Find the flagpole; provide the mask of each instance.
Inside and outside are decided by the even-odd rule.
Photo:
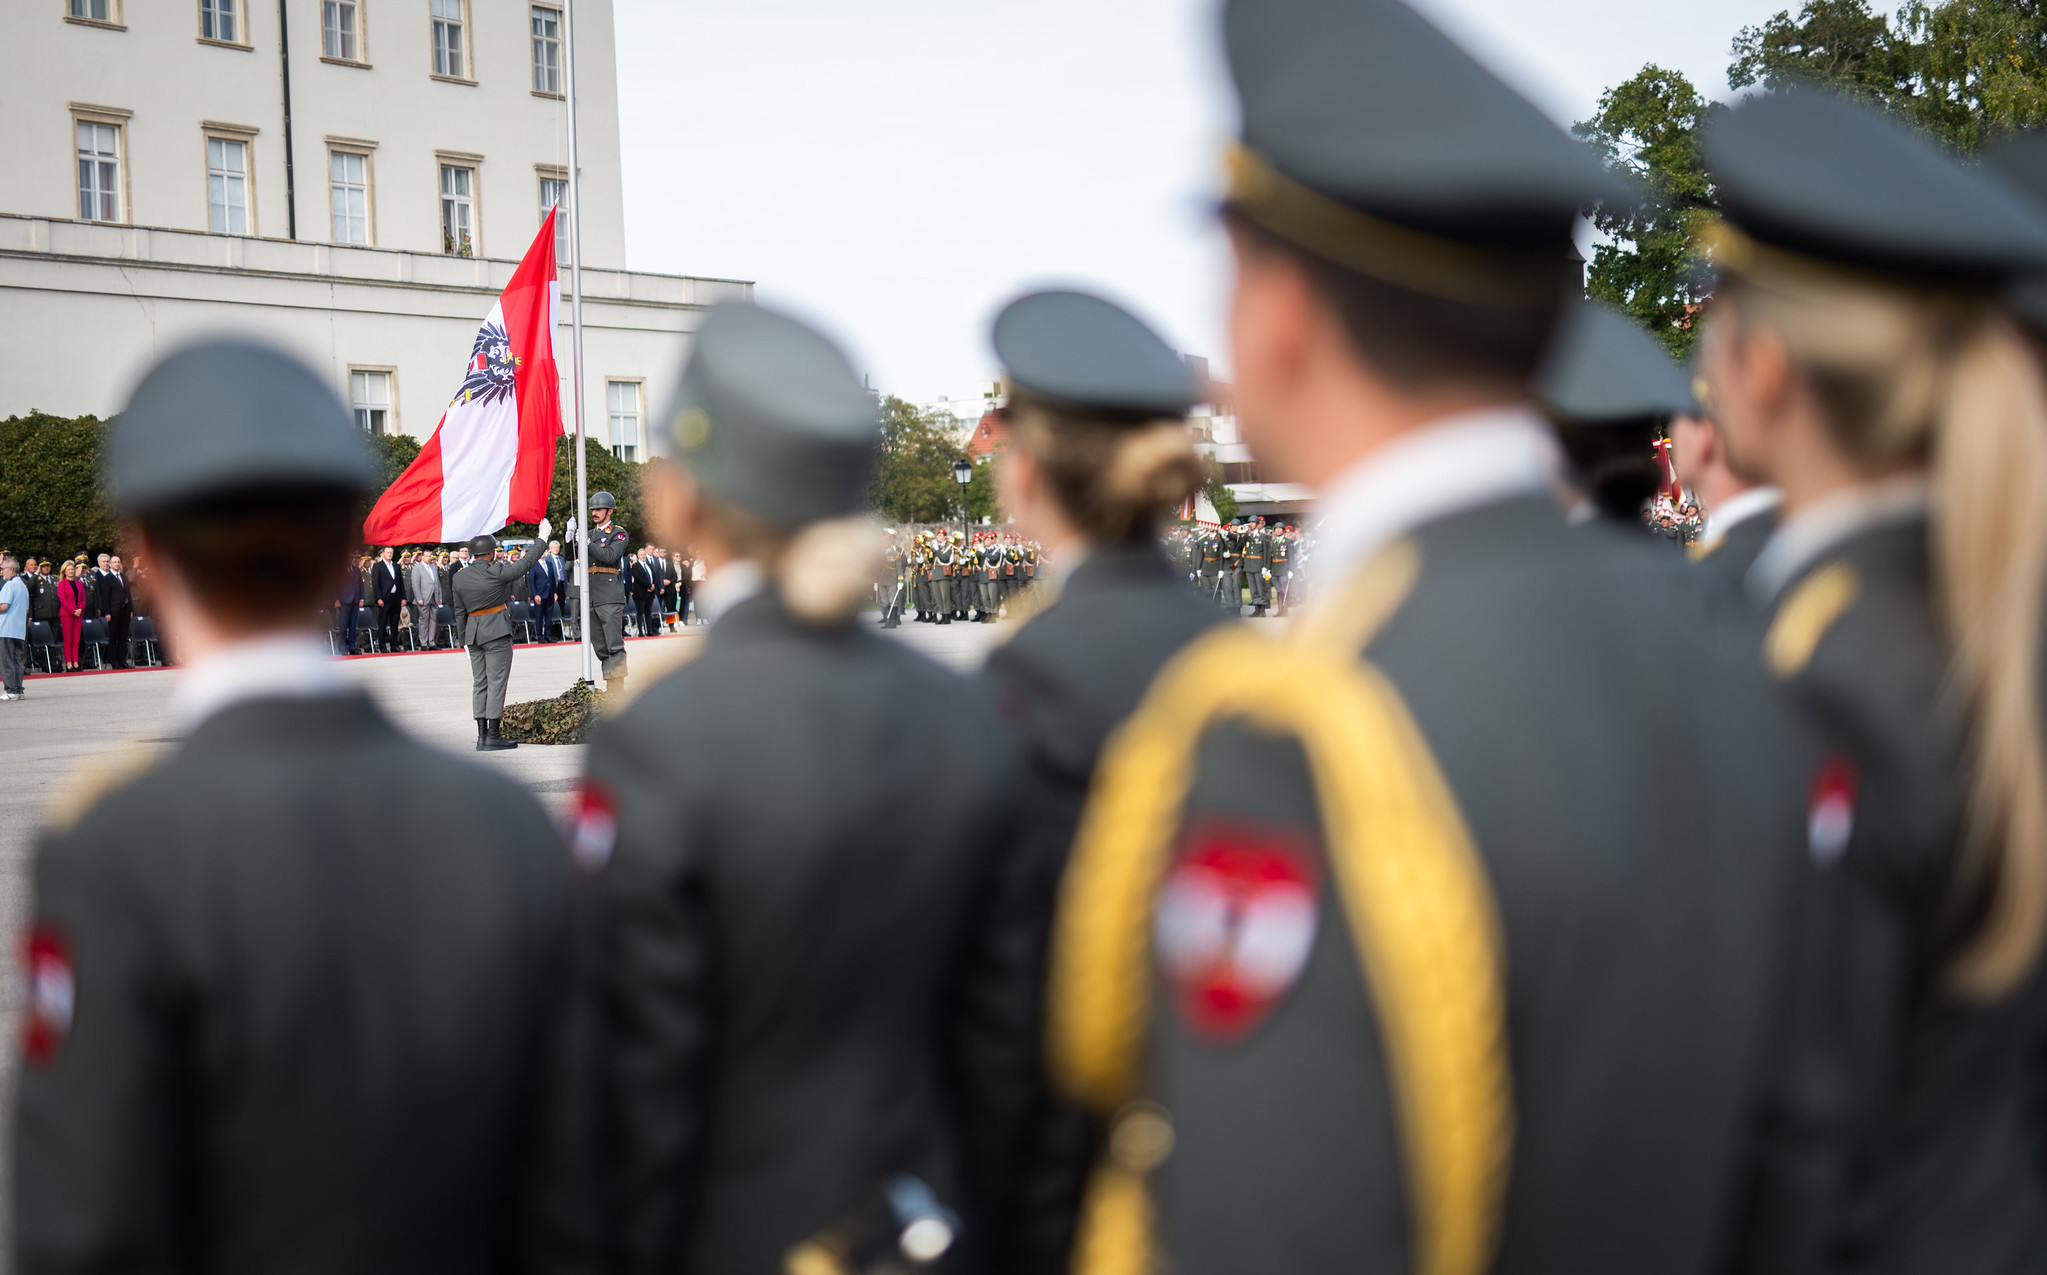
[[[580,274],[580,220],[574,0],[564,0],[565,77],[568,135],[568,198],[570,218],[569,239],[572,302],[572,386],[574,401],[576,491],[575,516],[582,542],[577,555],[579,613],[578,628],[581,650],[581,677],[594,683],[592,636],[590,626],[589,554],[590,522],[585,451],[583,329],[582,298]]]

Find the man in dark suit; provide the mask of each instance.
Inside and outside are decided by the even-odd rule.
[[[521,1246],[518,1149],[532,1142],[531,1093],[561,986],[571,869],[547,815],[521,786],[404,734],[329,661],[317,618],[359,532],[360,503],[381,481],[378,465],[325,378],[268,348],[222,340],[184,349],[153,368],[108,431],[109,498],[147,554],[165,637],[181,664],[174,704],[184,741],[125,767],[95,758],[99,793],[81,793],[40,837],[26,942],[29,989],[14,1127],[13,1267],[26,1275],[109,1270],[480,1272],[505,1269]]]
[[[98,609],[107,622],[111,666],[115,668],[130,668],[129,644],[134,615],[133,602],[121,559],[116,555],[110,555],[107,568],[97,580],[95,589]]]
[[[658,632],[667,628],[667,616],[676,612],[677,584],[677,573],[668,555],[650,547],[649,564],[656,577],[655,618]]]
[[[650,636],[654,631],[653,620],[657,583],[654,566],[650,563],[648,549],[644,545],[628,562],[629,596],[640,636]]]
[[[559,541],[548,543],[547,550],[530,571],[528,587],[534,611],[534,623],[539,642],[552,642],[559,639],[558,623],[559,619],[558,603],[562,580],[562,562],[559,556]]]
[[[395,549],[386,545],[370,569],[369,592],[379,643],[385,651],[397,650],[397,637],[404,600],[404,574],[394,559]]]

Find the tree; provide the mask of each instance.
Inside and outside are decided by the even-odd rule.
[[[1814,83],[1869,100],[1966,153],[1999,132],[2047,124],[2047,11],[2034,0],[1910,0],[1893,19],[1871,11],[1864,0],[1809,0],[1795,18],[1782,11],[1761,27],[1744,28],[1733,43],[1729,87],[1781,90]]]
[[[381,487],[389,488],[415,460],[422,449],[421,441],[405,434],[372,435],[371,443],[382,467]]]
[[[1612,168],[1649,190],[1652,201],[1640,207],[1599,205],[1590,220],[1610,240],[1596,247],[1587,286],[1588,294],[1622,309],[1644,324],[1679,360],[1688,356],[1694,336],[1691,319],[1705,298],[1707,278],[1698,239],[1714,205],[1714,191],[1699,158],[1699,133],[1712,113],[1720,108],[1705,101],[1683,74],[1649,64],[1628,81],[1602,94],[1597,114],[1572,126],[1574,134],[1590,142]]]
[[[0,419],[0,543],[20,556],[55,557],[114,551],[117,540],[117,523],[107,505],[100,479],[105,423],[90,415],[67,419],[32,410],[27,415]]]
[[[961,497],[952,474],[952,463],[961,455],[960,443],[950,417],[921,409],[892,395],[882,399],[881,438],[876,470],[870,482],[868,503],[876,512],[895,522],[938,522],[957,515]]]
[[[614,520],[634,534],[636,543],[646,535],[639,505],[641,464],[617,458],[600,443],[586,437],[584,454],[588,492],[608,491],[617,501]],[[575,501],[575,457],[572,437],[564,436],[557,441],[553,479],[546,512],[559,538],[571,516],[577,516]],[[537,524],[513,523],[505,534],[512,536],[533,536],[537,530]],[[579,527],[586,520],[579,517]]]
[[[976,521],[986,518],[999,519],[1002,515],[996,493],[994,479],[995,459],[985,458],[975,465],[973,480],[965,489],[966,506],[969,517]]]
[[[1223,473],[1220,466],[1211,464],[1209,476],[1201,489],[1215,510],[1219,522],[1228,523],[1237,513],[1238,501],[1223,478]]]

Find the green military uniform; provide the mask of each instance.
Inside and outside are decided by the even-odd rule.
[[[1113,1126],[1084,1211],[1080,1250],[1135,1271],[1154,1261],[1184,1275],[1250,1271],[1707,1272],[1738,1202],[1778,988],[1779,927],[1805,871],[1800,795],[1749,737],[1774,730],[1767,692],[1683,623],[1685,591],[1565,526],[1550,492],[1554,435],[1508,388],[1486,409],[1411,427],[1416,450],[1391,446],[1354,457],[1320,536],[1329,597],[1276,642],[1227,624],[1177,655],[1103,756],[1064,885],[1051,969],[1047,1038],[1059,1078]],[[1525,377],[1576,274],[1570,239],[1578,207],[1627,195],[1596,158],[1397,0],[1230,0],[1224,26],[1244,120],[1228,196],[1233,217],[1405,308],[1444,303],[1521,331]],[[1483,386],[1478,357],[1464,386],[1453,336],[1433,340],[1440,388]],[[1369,337],[1344,333],[1361,374],[1371,375]]]
[[[517,561],[497,561],[495,539],[481,535],[470,543],[473,562],[454,577],[452,599],[458,630],[468,651],[472,673],[472,714],[478,724],[478,751],[495,751],[518,747],[503,738],[500,727],[512,658],[514,632],[509,608],[513,590],[545,552],[547,525],[543,520],[541,533]]]
[[[932,587],[934,611],[941,625],[950,624],[954,617],[953,577],[956,557],[954,548],[949,539],[941,534],[932,556]]]
[[[97,760],[98,796],[78,791],[39,838],[26,940],[29,985],[13,1122],[12,1268],[26,1275],[107,1271],[310,1272],[495,1270],[524,1246],[517,1200],[535,1127],[531,1092],[562,984],[572,870],[547,815],[520,785],[415,739],[340,675],[300,613],[250,616],[244,606],[220,628],[271,625],[208,650],[178,651],[183,738],[150,759]],[[283,525],[335,542],[331,563],[301,557],[309,597],[323,597],[380,469],[326,376],[264,346],[214,340],[174,354],[151,369],[108,430],[106,464],[113,508],[151,534],[193,528],[239,571]]]
[[[1269,567],[1270,539],[1261,519],[1248,527],[1243,540],[1241,562],[1248,586],[1255,616],[1263,616],[1270,602],[1270,586]]]
[[[610,689],[615,678],[621,685],[628,671],[623,643],[626,597],[620,566],[628,556],[628,533],[615,520],[604,525],[591,525],[584,533],[584,554],[589,585],[593,652]],[[611,494],[599,491],[591,496],[591,508],[616,508]]]

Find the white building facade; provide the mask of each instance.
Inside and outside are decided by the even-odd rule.
[[[16,25],[0,52],[0,417],[36,409],[63,415],[114,413],[153,358],[202,334],[241,333],[281,344],[324,372],[367,430],[429,436],[462,374],[477,328],[566,185],[565,27],[560,3],[463,0],[8,0]],[[751,283],[626,271],[613,28],[609,0],[576,0],[585,338],[584,424],[592,437],[635,461],[660,450],[651,414],[666,405],[689,338],[709,304],[751,297]],[[557,348],[569,410],[566,224],[556,238],[564,276]]]

